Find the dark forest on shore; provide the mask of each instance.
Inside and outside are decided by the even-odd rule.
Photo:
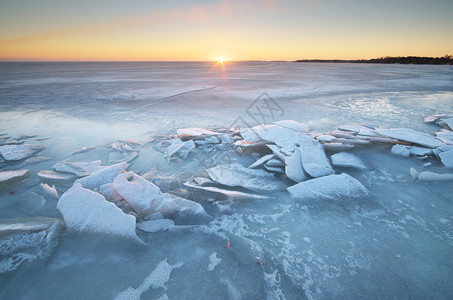
[[[346,60],[332,59],[334,60],[314,59],[308,59],[296,60],[296,62],[317,62],[324,63],[322,62],[339,63],[369,63],[392,64],[420,64],[443,65],[453,65],[453,55],[446,55],[442,57],[420,57],[416,56],[396,57],[385,57],[370,59]]]

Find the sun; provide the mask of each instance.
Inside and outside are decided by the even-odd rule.
[[[218,63],[223,65],[224,61],[225,60],[221,57],[219,58],[218,58],[217,62],[218,60]]]

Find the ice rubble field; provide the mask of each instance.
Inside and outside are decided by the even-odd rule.
[[[230,63],[223,66],[207,63],[0,63],[0,299],[251,299],[398,298],[448,299],[453,297],[453,229],[453,68],[449,66],[425,66],[271,63]]]

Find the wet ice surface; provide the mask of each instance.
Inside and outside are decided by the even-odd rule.
[[[453,181],[433,182],[413,179],[409,172],[411,167],[419,172],[452,173],[435,155],[402,157],[391,153],[392,144],[382,143],[358,146],[346,151],[355,155],[368,168],[360,169],[332,166],[336,174],[346,173],[359,181],[369,192],[367,196],[330,199],[295,199],[285,189],[267,192],[222,186],[224,193],[212,192],[219,188],[205,180],[194,183],[207,189],[189,188],[184,183],[195,177],[209,178],[206,169],[230,163],[248,167],[261,157],[273,153],[265,146],[238,153],[234,147],[198,143],[185,159],[165,157],[167,147],[181,128],[204,128],[216,132],[231,127],[251,127],[280,120],[294,120],[308,125],[314,136],[324,134],[340,139],[353,135],[355,129],[369,136],[374,125],[384,129],[407,128],[431,134],[442,130],[437,124],[423,123],[423,116],[453,111],[453,68],[449,66],[418,66],[339,64],[249,63],[226,64],[224,68],[206,63],[54,63],[50,64],[0,64],[0,135],[0,142],[7,140],[47,146],[35,156],[51,157],[32,163],[0,160],[0,171],[28,169],[31,173],[28,180],[0,191],[0,219],[41,216],[61,219],[54,193],[46,193],[39,183],[55,185],[59,196],[71,187],[77,175],[65,173],[52,173],[52,180],[38,177],[37,172],[51,170],[58,162],[92,162],[100,160],[103,167],[129,161],[132,165],[127,169],[158,185],[162,192],[198,202],[214,220],[195,225],[168,225],[167,230],[152,233],[136,231],[143,244],[100,233],[64,231],[53,251],[41,257],[31,248],[25,261],[13,271],[0,274],[0,298],[24,299],[28,298],[111,299],[127,291],[146,299],[269,299],[388,298],[452,298],[453,263],[450,256],[453,251]],[[268,102],[254,102],[265,91],[278,104],[265,115],[256,114],[256,103],[265,111]],[[32,242],[37,233],[16,238],[16,245]],[[276,184],[295,185],[282,174],[276,176]],[[291,156],[291,149],[280,148],[279,156]],[[122,199],[116,206],[127,212],[127,207]],[[326,150],[327,158],[340,151]],[[126,146],[140,148],[139,152],[130,151]],[[45,239],[45,233],[38,233],[39,240]],[[351,124],[367,125],[369,130]],[[266,197],[247,197],[247,193]]]

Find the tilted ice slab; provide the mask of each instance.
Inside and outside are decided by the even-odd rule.
[[[407,148],[406,146],[398,144],[397,144],[393,146],[392,145],[391,151],[393,154],[405,157],[409,157],[410,156],[410,152]]]
[[[302,165],[306,173],[313,177],[319,177],[329,175],[334,173],[329,161],[325,154],[323,146],[319,142],[305,134],[301,133],[299,136],[300,151],[301,155]]]
[[[453,168],[453,150],[451,150],[449,151],[440,153],[439,156],[443,165],[448,168]]]
[[[301,155],[299,149],[296,149],[294,153],[290,156],[285,158],[285,173],[288,178],[296,182],[300,182],[308,179],[308,177],[305,173],[302,164]]]
[[[7,161],[16,161],[24,159],[32,156],[45,149],[47,147],[43,145],[26,144],[22,144],[24,145],[8,145],[0,146],[0,153],[3,158]]]
[[[8,188],[15,185],[21,181],[28,178],[30,176],[30,172],[25,169],[20,170],[0,171],[0,189],[3,188]]]
[[[184,264],[181,263],[173,265],[168,264],[167,259],[163,261],[159,262],[155,268],[144,280],[140,286],[136,289],[130,287],[116,295],[114,299],[117,300],[141,300],[140,296],[151,287],[154,289],[161,288],[167,290],[166,284],[170,278],[171,273],[174,269],[179,268]]]
[[[127,167],[127,162],[123,162],[114,165],[103,168],[96,172],[95,172],[88,176],[77,180],[75,182],[80,184],[84,187],[90,189],[94,189],[102,185],[113,182],[116,177],[120,174],[125,172],[125,168]]]
[[[256,161],[251,165],[247,168],[249,168],[251,169],[260,167],[265,163],[275,157],[275,155],[273,154],[269,154],[262,157]]]
[[[443,129],[440,131],[435,133],[437,138],[443,142],[447,144],[449,144],[453,145],[453,132],[449,130]]]
[[[161,193],[160,189],[155,185],[136,174],[132,172],[128,172],[117,176],[113,182],[113,186],[117,193],[123,197],[139,215],[147,215],[156,212],[161,212],[165,217],[174,219],[176,221],[180,221],[192,223],[206,220],[210,218],[206,213],[203,207],[198,203],[166,193]]]
[[[173,220],[167,219],[153,219],[155,220],[150,220],[139,223],[137,223],[137,227],[141,230],[143,231],[152,233],[166,230],[168,229],[175,224]]]
[[[128,172],[118,175],[113,182],[113,187],[118,194],[127,201],[136,212],[140,215],[144,215],[159,211],[159,207],[162,205],[161,200],[162,194],[160,190],[157,186],[138,175],[132,172]]]
[[[433,136],[427,133],[420,132],[412,129],[406,128],[397,128],[395,129],[377,129],[378,133],[388,137],[398,139],[404,141],[413,143],[431,148],[435,148],[443,144],[437,139]]]
[[[75,183],[72,187],[61,196],[57,204],[57,208],[61,213],[68,229],[77,232],[94,232],[110,234],[118,236],[130,238],[139,241],[135,231],[136,223],[135,217],[124,213],[114,204],[109,202],[100,194],[84,188],[79,183]]]
[[[284,127],[276,125],[259,125],[252,128],[247,128],[241,129],[241,135],[246,142],[254,142],[265,141],[274,143],[279,146],[289,149],[294,149],[298,139],[298,132],[289,128]]]
[[[230,165],[221,165],[206,170],[211,179],[221,184],[233,187],[243,187],[251,190],[260,191],[276,191],[285,189],[286,187],[283,183],[277,180],[274,176],[263,170],[259,169],[248,169],[239,164],[232,164]]]
[[[62,219],[38,217],[33,218],[0,220],[0,273],[3,273],[15,270],[24,262],[47,257],[56,245],[60,234],[64,227]]]
[[[191,182],[185,182],[184,185],[191,188],[199,189],[214,193],[217,193],[222,195],[230,199],[265,199],[269,198],[269,197],[262,195],[247,193],[219,188],[220,187],[211,186],[207,186],[197,185]]]
[[[410,168],[410,173],[414,180],[418,180],[428,182],[432,182],[453,181],[453,174],[441,174],[429,171],[419,172],[414,169],[414,168]]]
[[[168,158],[169,159],[170,159],[176,155],[177,156],[183,159],[185,159],[190,151],[195,148],[195,143],[191,140],[184,142],[178,139],[176,139],[172,141],[172,142],[166,149],[166,154]]]
[[[295,198],[328,199],[334,199],[342,197],[360,197],[368,194],[368,191],[358,180],[345,173],[337,175],[330,175],[323,177],[317,178],[302,182],[287,188],[288,192]]]
[[[360,158],[350,153],[345,152],[342,152],[335,154],[330,157],[332,165],[339,167],[348,167],[360,169],[366,169],[366,167]]]
[[[97,161],[85,162],[69,162],[65,161],[61,162],[58,163],[53,166],[54,170],[62,172],[65,172],[73,174],[79,177],[87,176],[104,168],[105,168],[105,166],[101,166],[101,160],[95,160]]]
[[[450,118],[442,120],[446,123],[446,124],[450,130],[453,130],[453,117]]]

